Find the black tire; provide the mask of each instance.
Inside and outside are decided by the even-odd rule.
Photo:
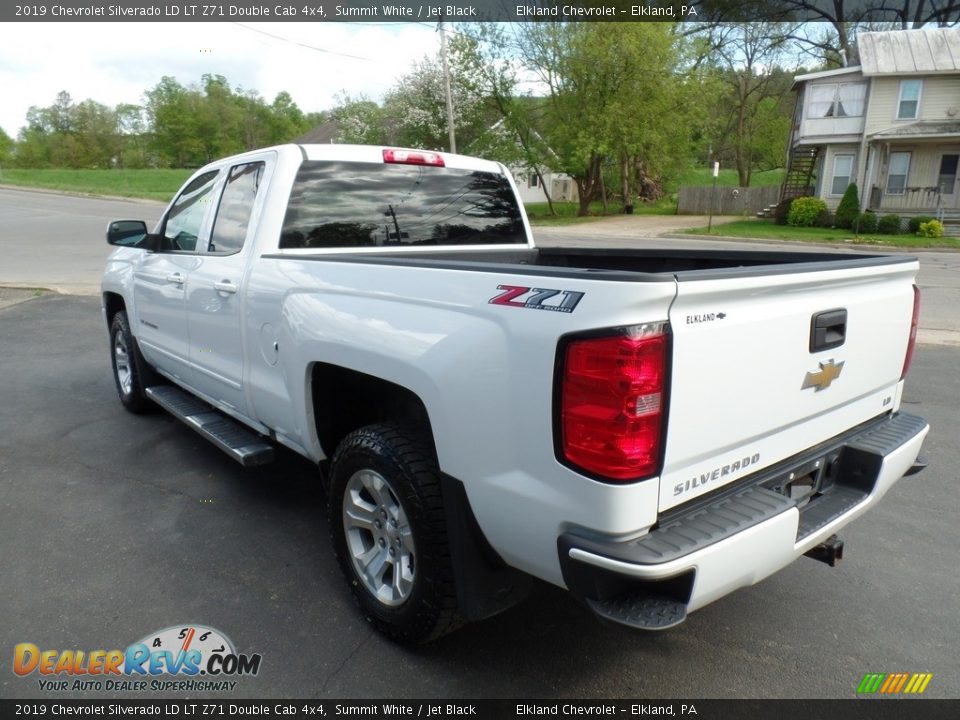
[[[341,569],[365,618],[379,631],[394,640],[409,645],[432,641],[462,625],[457,610],[457,595],[448,542],[438,469],[434,451],[422,432],[413,431],[397,423],[385,423],[362,428],[348,435],[340,444],[333,459],[330,478],[329,526],[333,544]],[[369,512],[371,517],[399,520],[400,528],[394,523],[392,537],[387,526],[379,531],[358,526],[354,516],[347,522],[345,508],[354,513]],[[381,566],[390,565],[381,575],[381,596],[375,594],[376,581],[362,570],[361,552],[364,558],[375,552],[377,556],[366,568],[367,572],[382,557]],[[386,482],[386,491],[381,487],[378,495],[371,494],[368,487],[378,477]],[[390,559],[383,553],[394,550],[394,541],[400,554]]]
[[[159,383],[159,377],[144,359],[130,330],[128,318],[125,311],[119,311],[113,316],[110,326],[110,342],[111,362],[115,383],[120,401],[128,411],[138,414],[150,411],[155,407],[145,394],[146,388]]]

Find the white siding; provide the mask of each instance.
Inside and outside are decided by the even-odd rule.
[[[918,120],[960,120],[960,75],[952,76],[928,76],[923,78],[918,117],[914,120],[896,120],[901,77],[881,77],[873,79],[871,96],[868,106],[865,130],[868,136],[904,123],[914,122]],[[954,115],[948,114],[952,110]]]
[[[568,175],[561,173],[551,173],[547,172],[543,174],[544,180],[551,192],[551,199],[555,202],[576,201],[578,197],[575,181]],[[535,203],[546,203],[547,199],[538,180],[535,186],[531,186],[530,173],[525,170],[515,168],[510,171],[514,177],[520,199],[524,204]]]

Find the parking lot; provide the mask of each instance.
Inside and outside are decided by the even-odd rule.
[[[0,305],[0,509],[0,545],[3,549],[0,649],[10,654],[16,643],[31,642],[45,649],[120,649],[158,629],[195,622],[223,630],[241,652],[262,654],[260,674],[240,680],[231,697],[625,698],[850,697],[866,672],[932,672],[929,697],[960,697],[956,652],[959,636],[957,546],[960,379],[960,347],[950,344],[951,327],[918,348],[906,393],[906,410],[926,417],[933,427],[924,447],[931,468],[898,484],[877,508],[845,530],[846,560],[836,570],[805,558],[756,586],[742,590],[694,614],[683,625],[664,633],[642,634],[602,625],[560,590],[540,583],[518,608],[416,650],[403,649],[379,637],[358,617],[330,549],[321,495],[311,466],[290,453],[268,467],[244,470],[189,429],[162,413],[135,417],[122,410],[113,387],[105,332],[95,295],[7,294],[19,303]],[[89,209],[66,238],[86,254],[74,261],[78,268],[93,264],[89,253],[104,253],[100,206],[76,205]],[[0,284],[30,284],[43,274],[43,244],[33,249],[35,260],[20,258],[0,268]],[[39,697],[36,675],[24,678],[0,671],[0,698]],[[50,262],[68,286],[89,292],[84,276]],[[0,247],[31,233],[6,225]],[[0,218],[31,213],[8,205],[0,193]],[[933,268],[931,278],[948,278],[947,270]],[[950,299],[954,285],[933,296]],[[944,304],[945,323],[957,311]],[[38,211],[36,223],[53,222]]]

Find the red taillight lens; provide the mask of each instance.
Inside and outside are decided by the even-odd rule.
[[[665,323],[625,329],[615,336],[578,339],[570,342],[565,350],[560,403],[561,449],[564,459],[577,467],[604,478],[623,481],[638,479],[656,474],[661,463],[668,339]]]
[[[443,158],[440,154],[431,152],[394,149],[383,149],[383,159],[385,163],[424,165],[441,167],[445,167],[445,162]]]
[[[920,290],[918,286],[914,284],[913,288],[914,292],[914,301],[912,318],[909,339],[901,375],[901,381],[905,378],[909,370],[911,364],[917,337],[920,308]]]

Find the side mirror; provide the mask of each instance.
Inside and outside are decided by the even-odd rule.
[[[117,220],[109,223],[107,227],[106,238],[108,244],[116,246],[141,248],[152,251],[156,250],[158,245],[157,241],[158,237],[147,232],[146,224],[139,220]]]

